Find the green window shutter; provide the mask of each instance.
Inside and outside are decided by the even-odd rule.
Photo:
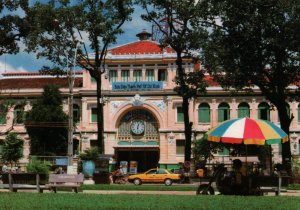
[[[0,124],[6,124],[6,113],[2,113],[0,116]]]
[[[222,122],[226,120],[229,120],[230,118],[230,114],[229,105],[225,103],[223,103],[219,105],[218,110],[218,122]]]
[[[298,123],[300,123],[300,104],[298,107]]]
[[[136,70],[133,72],[134,80],[135,82],[139,82],[142,81],[142,71],[140,70]]]
[[[128,82],[129,80],[129,70],[122,70],[121,73],[122,82]]]
[[[97,122],[97,109],[96,108],[92,108],[91,113],[92,111],[91,121],[92,123]]]
[[[177,107],[177,122],[184,122],[184,116],[182,107]]]
[[[1,141],[0,144],[0,154],[2,154],[4,145],[3,141]]]
[[[210,108],[208,104],[201,104],[199,105],[198,114],[198,121],[201,123],[209,123],[210,121]]]
[[[176,155],[184,155],[185,151],[185,140],[176,140]]]
[[[249,105],[245,103],[241,103],[238,107],[238,118],[250,117],[250,112]]]
[[[154,70],[146,70],[146,81],[154,81]]]
[[[109,81],[110,83],[115,82],[117,82],[117,71],[115,70],[110,70],[109,73]]]
[[[14,111],[14,115],[13,122],[16,124],[22,124],[24,121],[24,117],[25,117],[23,109],[24,108],[20,106],[16,106],[18,107],[15,107]]]
[[[158,81],[166,81],[167,79],[166,73],[167,75],[166,70],[161,69],[159,70],[158,71]]]
[[[270,120],[270,112],[269,105],[266,103],[261,103],[258,107],[258,119],[266,120]]]
[[[78,105],[76,104],[74,104],[73,107],[73,122],[77,123],[78,121],[79,123],[80,117],[80,110]]]
[[[223,122],[224,120],[224,110],[222,109],[218,109],[218,122]]]

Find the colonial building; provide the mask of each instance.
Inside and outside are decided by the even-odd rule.
[[[162,50],[156,42],[149,40],[150,35],[145,31],[137,35],[140,40],[110,49],[106,57],[106,72],[103,76],[103,96],[102,100],[104,104],[104,136],[105,154],[112,155],[111,165],[123,161],[138,161],[138,172],[157,166],[168,168],[177,167],[178,163],[184,161],[184,147],[185,141],[182,109],[181,104],[182,100],[173,90],[175,84],[173,80],[176,74],[175,53],[170,47]],[[224,90],[207,74],[206,79],[209,84],[206,94],[190,101],[189,115],[193,125],[193,133],[192,140],[199,139],[206,131],[224,120],[247,116],[256,119],[267,119],[279,125],[278,113],[265,98],[261,95],[259,90],[255,88],[252,93],[239,93],[233,96]],[[87,71],[76,72],[74,92],[74,116],[77,120],[74,136],[74,152],[77,153],[95,145],[97,137],[96,94],[96,83]],[[30,109],[30,101],[35,98],[40,97],[45,84],[56,84],[60,86],[65,100],[63,106],[68,113],[68,85],[66,77],[55,77],[34,73],[3,73],[0,82],[1,96],[20,100],[27,99],[25,110]],[[20,117],[18,117],[20,108],[17,102],[13,109],[9,110],[7,116],[0,116],[0,143],[4,138],[8,131],[16,131],[24,140],[24,163],[28,159],[30,139],[26,133]],[[288,104],[290,112],[295,116],[291,124],[290,142],[292,154],[299,155],[300,123],[300,102],[291,100]],[[193,71],[201,67],[193,64],[190,60],[186,59],[183,64],[186,71]],[[280,147],[273,145],[274,162],[280,161]],[[223,151],[216,155],[216,161],[222,161],[228,158],[228,153]]]

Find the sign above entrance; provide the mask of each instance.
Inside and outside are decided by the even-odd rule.
[[[163,88],[163,82],[161,81],[154,81],[152,82],[113,82],[112,85],[112,90],[115,91],[129,91],[146,90],[162,90]]]

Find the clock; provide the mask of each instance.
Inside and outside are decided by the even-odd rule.
[[[133,122],[132,120],[131,129],[131,130],[133,134],[139,135],[143,133],[144,133],[145,127],[144,122],[141,120],[134,120]]]

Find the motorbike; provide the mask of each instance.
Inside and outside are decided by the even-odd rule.
[[[252,190],[258,188],[259,187],[254,184],[252,185],[252,189],[249,189],[248,185],[249,186],[248,182],[247,177],[243,178],[245,179],[243,185],[235,185],[234,182],[234,176],[232,172],[228,172],[227,169],[224,164],[220,164],[215,167],[214,172],[208,183],[202,184],[199,185],[196,192],[197,195],[215,195],[215,191],[212,185],[214,182],[220,194],[227,195],[255,195],[256,190]]]

